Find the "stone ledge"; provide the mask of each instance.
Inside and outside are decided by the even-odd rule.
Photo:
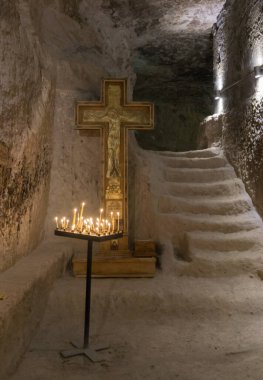
[[[0,355],[1,359],[0,374],[1,379],[8,375],[10,371],[14,369],[28,346],[44,313],[48,295],[54,280],[64,272],[72,252],[71,244],[59,243],[43,243],[28,256],[20,260],[11,268],[0,274],[0,292],[2,300],[0,300]]]

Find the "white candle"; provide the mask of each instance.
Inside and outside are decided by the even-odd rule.
[[[55,217],[56,226],[57,230],[59,228],[58,221],[58,217]]]
[[[80,214],[80,221],[82,217],[83,216],[83,212],[85,204],[83,201]]]
[[[103,210],[101,207],[100,211],[99,224],[100,226],[102,217]]]
[[[73,221],[72,225],[72,229],[75,229],[76,219],[77,210],[75,207],[74,212]]]
[[[118,233],[119,231],[119,222],[120,218],[118,217],[120,217],[120,213],[118,211],[117,214],[117,224],[118,222],[117,227]]]
[[[83,224],[83,215],[80,220],[80,229],[82,232]]]
[[[110,213],[111,219],[111,224],[113,224],[113,212]]]

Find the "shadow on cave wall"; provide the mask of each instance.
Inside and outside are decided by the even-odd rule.
[[[204,40],[201,57],[198,57],[198,45],[195,41],[187,42],[177,55],[168,56],[171,52],[172,41],[170,44],[170,48],[160,54],[159,47],[153,48],[151,46],[137,50],[137,55],[134,61],[134,67],[137,77],[136,83],[134,88],[133,97],[135,101],[152,101],[155,105],[155,127],[154,131],[148,132],[136,132],[136,137],[139,144],[143,149],[181,151],[197,149],[197,141],[200,123],[204,118],[213,113],[213,67],[212,44],[211,37],[206,36],[201,38]],[[191,52],[189,47],[189,43],[191,46]]]
[[[186,100],[185,103],[170,104],[161,102],[155,99],[149,97],[147,100],[149,100],[155,103],[155,127],[154,131],[144,132],[138,131],[135,132],[136,138],[140,146],[145,149],[156,150],[182,151],[189,150],[195,150],[197,147],[197,140],[200,122],[206,117],[208,113],[200,113],[195,104],[191,103]],[[142,100],[138,94],[138,99]]]

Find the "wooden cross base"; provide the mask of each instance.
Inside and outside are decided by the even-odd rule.
[[[93,263],[92,276],[95,277],[115,278],[116,277],[123,278],[150,277],[154,277],[156,269],[156,257],[135,257],[131,255],[130,257],[124,256],[112,256],[109,252],[109,254],[94,256]],[[79,254],[75,254],[72,260],[73,268],[73,273],[75,277],[85,277],[87,262],[85,255]]]
[[[122,247],[122,239],[119,239],[120,245],[118,250],[111,250],[109,245],[104,245],[103,249],[99,253],[94,255],[93,259],[92,276],[97,278],[102,277],[107,278],[149,278],[154,277],[156,270],[156,259],[155,244],[150,241],[135,241],[135,251],[133,252],[124,248],[126,244]],[[73,274],[76,277],[85,277],[87,262],[86,254],[75,254],[72,260]]]

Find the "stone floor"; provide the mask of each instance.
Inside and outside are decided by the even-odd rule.
[[[100,353],[107,360],[94,364],[84,357],[64,359],[59,354],[60,350],[69,348],[69,341],[82,338],[85,280],[75,279],[68,274],[57,281],[51,293],[46,311],[40,327],[21,363],[15,374],[9,380],[80,380],[84,379],[95,380],[123,379],[125,380],[156,379],[205,380],[241,380],[245,379],[262,380],[263,328],[263,282],[255,276],[243,276],[232,279],[217,279],[215,288],[215,281],[210,279],[182,278],[169,278],[160,272],[155,279],[105,280],[93,280],[93,289],[91,334],[96,341],[109,342],[111,347],[108,353]],[[198,299],[197,294],[204,296]]]

